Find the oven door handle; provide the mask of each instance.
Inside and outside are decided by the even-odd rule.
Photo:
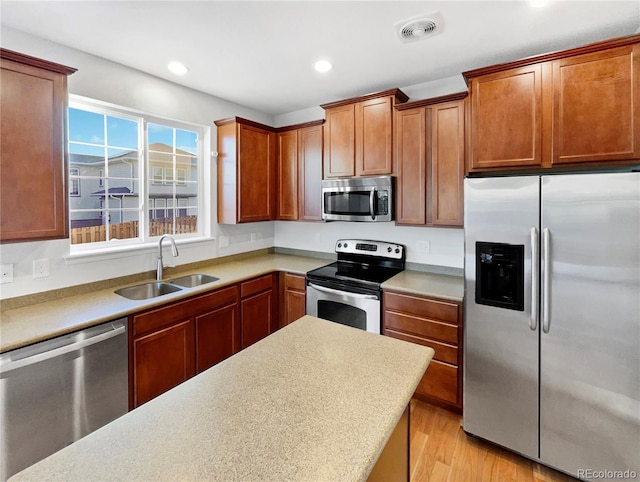
[[[370,214],[372,220],[375,220],[375,198],[377,194],[377,188],[373,187],[370,192],[369,204],[369,208]]]
[[[374,295],[370,295],[355,293],[323,287],[316,285],[312,283],[309,283],[309,286],[319,291],[327,293],[340,295],[355,298],[361,299],[365,299],[378,300],[378,297]]]

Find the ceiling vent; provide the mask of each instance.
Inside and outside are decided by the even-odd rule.
[[[425,39],[442,33],[444,26],[442,16],[438,11],[427,14],[414,17],[397,22],[394,25],[401,41],[407,43]]]

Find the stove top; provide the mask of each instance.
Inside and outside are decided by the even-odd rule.
[[[350,287],[379,290],[382,283],[403,270],[405,262],[405,247],[400,244],[366,240],[341,239],[336,242],[336,251],[338,255],[338,261],[308,272],[306,277],[310,280],[328,287],[345,288]]]

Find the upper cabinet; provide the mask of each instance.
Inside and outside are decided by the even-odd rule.
[[[73,73],[75,69],[0,48],[1,75],[0,104],[1,118],[0,141],[0,242],[27,241],[68,237],[67,197],[66,192],[66,152],[65,143],[67,92],[67,76]]]
[[[395,141],[395,152],[397,181],[396,186],[396,224],[462,227],[463,223],[463,183],[466,151],[465,146],[465,130],[466,92],[441,97],[417,101],[396,106]]]
[[[323,120],[285,127],[278,129],[277,138],[278,177],[277,220],[321,220],[321,193],[323,142]]]
[[[374,94],[321,105],[326,111],[326,117],[324,147],[324,178],[381,175],[392,174],[393,166],[393,107],[408,100],[407,96],[398,88]]]
[[[276,211],[276,135],[271,127],[241,118],[237,117],[214,122],[218,128],[218,223],[231,224],[274,220]]]
[[[470,89],[471,139],[470,171],[521,168],[546,168],[570,164],[600,163],[614,161],[633,161],[640,158],[640,34],[589,45],[581,48],[534,57],[463,73]]]

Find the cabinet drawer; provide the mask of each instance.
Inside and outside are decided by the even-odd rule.
[[[388,329],[421,336],[458,345],[458,326],[440,322],[394,312],[385,311],[384,316],[384,330]]]
[[[385,310],[392,310],[456,324],[459,322],[458,307],[457,303],[414,296],[392,292],[384,291],[384,306]]]
[[[458,347],[451,345],[420,337],[394,331],[393,330],[385,329],[384,334],[388,336],[429,347],[435,350],[435,354],[433,359],[448,363],[457,366],[458,364]]]
[[[285,289],[289,289],[293,290],[304,291],[306,290],[305,280],[306,280],[305,276],[285,273],[284,278]]]
[[[272,288],[273,284],[273,280],[272,273],[258,278],[241,283],[241,297],[244,298],[252,295]]]
[[[133,335],[136,336],[172,323],[190,318],[200,313],[237,302],[238,298],[237,286],[232,286],[214,292],[182,301],[165,305],[161,307],[133,316]]]
[[[454,366],[434,360],[432,360],[429,365],[422,379],[419,383],[415,393],[422,395],[435,398],[456,405],[458,404],[458,368]]]

